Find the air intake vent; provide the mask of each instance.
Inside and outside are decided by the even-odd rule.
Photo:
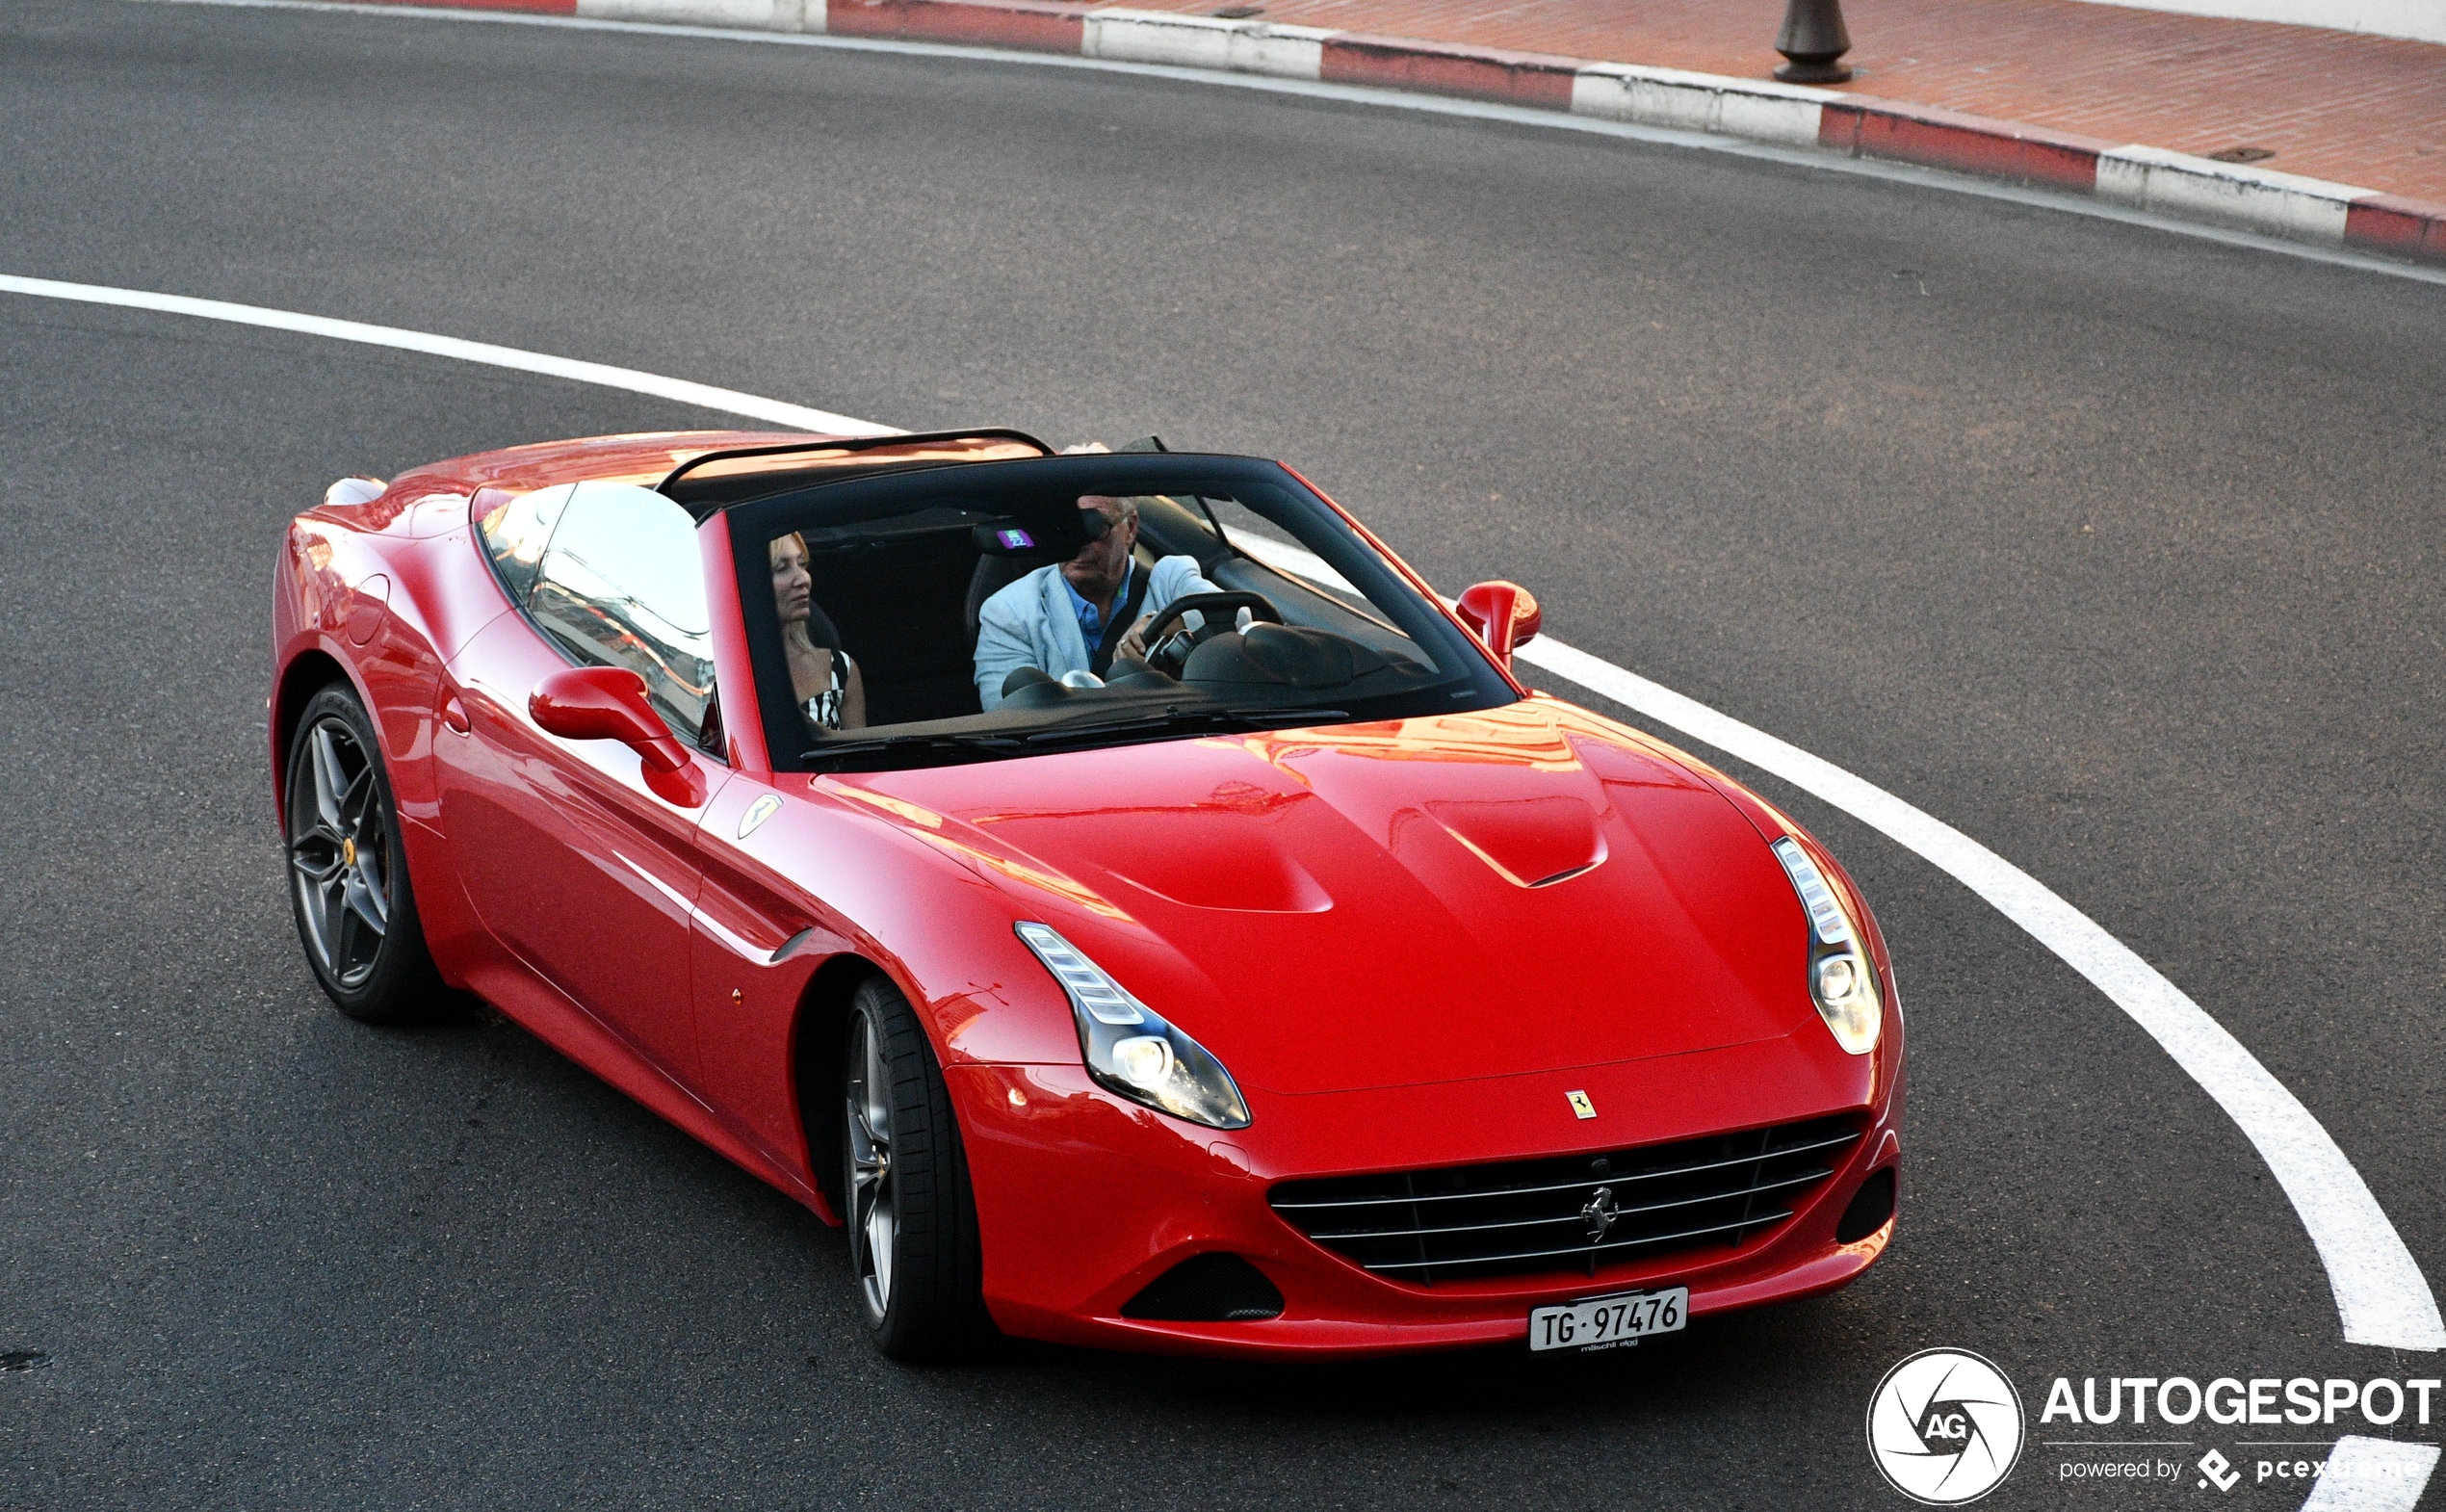
[[[1860,1186],[1838,1222],[1835,1238],[1839,1243],[1855,1243],[1876,1233],[1894,1214],[1896,1194],[1895,1169],[1889,1166],[1871,1175]]]
[[[1248,1261],[1233,1254],[1210,1253],[1183,1262],[1153,1282],[1122,1308],[1122,1316],[1129,1319],[1200,1322],[1262,1320],[1280,1316],[1286,1303],[1279,1290]]]
[[[1391,1279],[1413,1283],[1583,1268],[1593,1275],[1599,1264],[1694,1249],[1739,1247],[1792,1216],[1835,1170],[1861,1135],[1855,1118],[1835,1117],[1660,1146],[1502,1163],[1286,1183],[1268,1194],[1275,1211],[1314,1241]]]

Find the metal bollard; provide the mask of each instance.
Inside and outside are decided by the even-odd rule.
[[[1782,82],[1816,85],[1841,83],[1853,78],[1853,70],[1836,61],[1852,46],[1837,0],[1788,0],[1786,13],[1774,48],[1788,60],[1773,76]]]

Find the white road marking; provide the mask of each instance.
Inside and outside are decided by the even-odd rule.
[[[0,292],[189,316],[390,348],[630,391],[820,433],[861,435],[885,433],[892,430],[869,422],[726,389],[610,365],[569,359],[481,342],[226,301],[44,279],[0,274]]]
[[[1644,125],[1526,107],[1301,79],[958,44],[611,20],[513,12],[423,8],[402,4],[357,4],[337,0],[150,0],[154,3],[339,13],[393,18],[551,27],[772,45],[789,45],[1130,74],[1195,85],[1249,90],[1683,147],[1905,184],[2139,226],[2200,240],[2445,286],[2446,269],[2422,267],[2370,254],[2175,219],[2101,199],[1973,178],[1913,165],[1846,157],[1818,148],[1781,146],[1703,132]]]
[[[2350,1436],[2338,1439],[2301,1512],[2412,1512],[2441,1454],[2438,1446]]]
[[[2446,1348],[2446,1328],[2425,1277],[2360,1176],[2314,1116],[2214,1019],[2128,948],[2037,880],[1944,822],[1834,765],[1590,654],[1543,636],[1518,652],[1520,658],[1794,784],[1861,821],[1957,878],[2078,971],[2150,1033],[2228,1113],[2260,1152],[2303,1220],[2328,1272],[2348,1342],[2398,1349]],[[219,320],[446,356],[668,398],[706,408],[836,433],[889,434],[895,428],[684,380],[453,338],[222,301],[0,274],[0,291]],[[2305,1507],[2388,1512],[2415,1507],[2438,1454],[2436,1447],[2346,1436],[2336,1446],[2337,1458],[2391,1473],[2352,1483],[2323,1481]],[[1278,543],[1244,539],[1262,560],[1330,585],[1341,580],[1313,555]]]

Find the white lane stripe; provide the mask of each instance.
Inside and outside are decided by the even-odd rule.
[[[213,300],[0,274],[0,292],[145,310],[277,329],[418,352],[629,391],[825,434],[862,435],[892,433],[894,429],[819,409],[639,371],[439,335]]]
[[[1128,74],[1195,85],[1249,90],[1682,147],[1898,183],[2133,225],[2180,236],[2416,281],[2446,285],[2446,269],[2419,266],[2367,253],[2295,242],[2248,230],[2192,222],[2101,199],[1970,177],[1909,164],[1844,156],[1818,148],[1783,146],[1730,136],[1646,125],[1548,110],[1370,87],[950,43],[606,20],[502,11],[427,8],[396,3],[360,4],[343,0],[147,0],[151,3],[357,14],[389,18],[562,28],[692,39],[785,45]]]
[[[2163,1045],[2232,1117],[2265,1159],[2302,1218],[2328,1270],[2348,1342],[2417,1351],[2446,1348],[2446,1328],[2426,1280],[2360,1176],[2317,1120],[2225,1030],[2134,952],[2034,878],[1957,830],[1840,768],[1594,656],[1543,637],[1521,651],[1521,658],[1795,784],[1868,823],[1959,879],[2086,977]],[[258,307],[0,274],[0,290],[226,320],[454,356],[473,348],[476,360],[670,397],[706,407],[774,420],[787,411],[820,417],[825,428],[889,434],[893,428],[626,370]],[[1265,541],[1251,553],[1291,568],[1293,548]]]
[[[2350,1436],[2338,1440],[2301,1512],[2412,1512],[2441,1454],[2438,1446]]]

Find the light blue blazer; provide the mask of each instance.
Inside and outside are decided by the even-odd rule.
[[[980,608],[978,637],[975,653],[975,677],[983,708],[991,710],[1001,702],[1002,684],[1013,669],[1032,665],[1057,679],[1069,671],[1089,669],[1092,650],[1084,640],[1068,589],[1055,563],[1028,573],[990,596]],[[1197,560],[1184,554],[1159,559],[1150,572],[1138,615],[1158,614],[1177,598],[1190,594],[1222,591],[1202,576]]]

